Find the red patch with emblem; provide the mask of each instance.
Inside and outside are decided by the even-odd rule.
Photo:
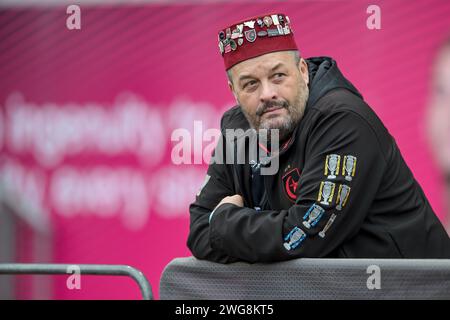
[[[294,168],[285,174],[282,178],[283,187],[289,199],[293,202],[295,202],[296,198],[296,190],[297,190],[300,178],[300,173],[298,168]]]

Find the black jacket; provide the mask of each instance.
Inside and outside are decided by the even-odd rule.
[[[450,258],[450,239],[434,213],[422,190],[404,161],[394,139],[352,84],[344,78],[333,59],[327,57],[307,58],[310,76],[310,94],[304,115],[287,144],[282,147],[279,154],[258,162],[266,166],[278,156],[279,166],[278,174],[261,176],[264,194],[260,203],[255,202],[255,185],[252,181],[252,175],[255,171],[250,164],[210,164],[204,185],[190,207],[190,231],[187,244],[195,257],[223,263],[238,261],[257,262],[279,261],[303,257],[393,258]],[[231,144],[225,137],[225,129],[249,129],[249,125],[238,105],[224,113],[221,123],[224,145]],[[225,203],[216,209],[209,222],[211,212],[223,197],[240,193],[244,199],[244,208]],[[227,150],[219,143],[216,152]]]

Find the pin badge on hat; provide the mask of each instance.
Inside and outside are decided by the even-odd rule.
[[[230,46],[233,51],[235,51],[237,49],[237,45],[235,41],[233,40],[230,41]]]
[[[250,42],[254,42],[256,39],[256,33],[255,29],[250,29],[252,30],[248,30],[244,32],[245,36],[246,39]]]
[[[244,22],[244,26],[246,26],[251,29],[255,28],[254,27],[255,21],[253,20],[249,21]]]
[[[225,39],[225,35],[224,31],[220,31],[219,34],[219,41],[221,41]]]
[[[284,33],[283,27],[281,25],[277,25],[277,27],[279,35],[283,35]]]
[[[283,29],[285,35],[287,35],[291,33],[291,31],[289,25],[286,25]]]
[[[267,31],[263,30],[262,30],[257,33],[258,37],[263,37],[268,35]]]
[[[222,55],[224,52],[224,47],[222,41],[220,41],[219,44],[219,50]]]
[[[263,20],[260,18],[259,17],[256,21],[256,22],[258,25],[258,26],[262,27],[264,24]]]
[[[270,37],[272,37],[280,35],[278,29],[267,29],[268,35]]]
[[[240,47],[243,43],[243,38],[238,38],[237,42]]]
[[[271,15],[271,19],[272,19],[274,25],[279,25],[280,23],[279,24],[278,16],[276,15]]]
[[[271,26],[273,21],[272,20],[270,16],[265,16],[263,19],[264,24],[268,27],[270,27]]]
[[[235,29],[232,31],[231,38],[232,39],[236,39],[240,37],[241,36],[242,36],[237,29]]]
[[[231,28],[227,28],[226,31],[226,38],[229,39],[231,38]]]

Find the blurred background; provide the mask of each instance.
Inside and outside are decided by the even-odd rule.
[[[448,229],[450,185],[450,2],[442,0],[390,1],[226,1],[215,0],[167,1],[18,1],[2,0],[0,4],[0,262],[27,262],[126,264],[140,269],[147,276],[157,299],[160,273],[173,258],[191,255],[186,246],[189,223],[189,207],[205,177],[206,163],[198,163],[210,143],[201,139],[205,130],[219,127],[220,115],[235,103],[227,82],[217,44],[217,30],[239,20],[264,13],[283,12],[289,16],[302,57],[330,55],[380,117],[396,140],[408,164],[427,195],[437,215]],[[81,289],[68,289],[65,276],[0,276],[0,299],[139,299],[140,295],[137,285],[131,279],[91,276],[82,277]],[[171,140],[172,131],[186,128],[192,142],[191,164],[175,165],[170,157],[175,143]],[[381,29],[368,29],[367,21],[372,14],[366,11],[371,4],[380,7]],[[67,28],[74,12],[67,7],[74,4],[80,8],[80,29]],[[196,120],[201,121],[201,126],[193,127]]]

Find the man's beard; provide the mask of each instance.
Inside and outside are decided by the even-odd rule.
[[[242,109],[251,127],[257,130],[263,129],[267,129],[269,134],[269,144],[270,142],[271,138],[270,129],[279,129],[279,141],[282,142],[286,140],[291,135],[303,116],[306,105],[309,95],[309,91],[307,86],[303,79],[300,79],[299,84],[299,90],[291,106],[286,100],[273,100],[267,101],[258,106],[255,114],[248,114],[243,107]],[[271,118],[261,119],[265,111],[271,108],[278,108],[285,108],[288,111],[287,114],[277,116],[276,119]]]

